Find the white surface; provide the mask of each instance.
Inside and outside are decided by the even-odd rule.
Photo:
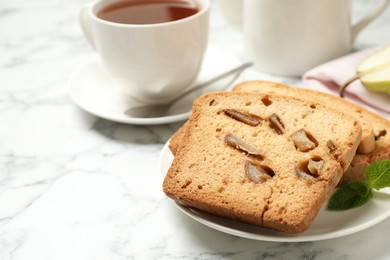
[[[147,118],[142,118],[132,117],[123,113],[128,109],[135,106],[141,105],[140,101],[135,100],[120,88],[115,85],[115,81],[113,81],[102,65],[97,57],[92,58],[75,70],[69,81],[69,86],[70,94],[75,103],[85,110],[97,116],[110,120],[123,123],[144,125],[148,125],[170,123],[184,120],[189,117],[192,103],[195,98],[208,91],[217,90],[224,90],[234,83],[235,75],[228,76],[224,79],[212,84],[203,90],[196,91],[184,97],[173,104],[169,112],[170,116]],[[205,58],[202,64],[199,76],[191,86],[207,81],[212,78],[240,65],[241,63],[238,59],[223,50],[211,46],[206,50]],[[241,75],[237,80],[243,79]]]
[[[303,242],[330,239],[349,235],[368,228],[384,220],[390,216],[390,188],[387,188],[375,193],[374,198],[368,203],[362,207],[345,211],[332,211],[326,210],[326,204],[321,210],[315,220],[306,232],[296,235],[291,235],[251,225],[246,224],[216,216],[194,209],[184,207],[172,201],[182,212],[197,221],[209,227],[232,235],[255,240],[279,242]],[[163,148],[159,160],[160,171],[163,177],[164,177],[173,161],[174,157],[169,149],[168,142]]]
[[[224,20],[231,26],[237,30],[242,30],[242,20],[243,4],[244,0],[216,0],[218,6],[217,7],[222,15]]]
[[[328,240],[298,243],[257,241],[230,235],[207,227],[182,214],[162,192],[158,158],[164,144],[183,122],[151,126],[138,126],[118,123],[102,119],[85,112],[76,105],[69,95],[67,83],[75,67],[88,60],[94,53],[82,35],[78,20],[78,11],[88,0],[16,0],[10,1],[0,0],[0,202],[0,260],[86,260],[191,259],[208,260],[275,259],[356,260],[365,259],[390,260],[389,241],[390,219],[351,235]],[[241,34],[227,26],[212,0],[210,43],[242,61],[246,60],[243,47]],[[354,48],[360,49],[390,42],[390,8],[386,13],[364,30],[355,43]],[[268,79],[290,84],[304,86],[299,78],[282,78],[259,72],[248,71],[244,76],[253,79]],[[359,16],[376,5],[378,1],[354,0],[354,12]]]

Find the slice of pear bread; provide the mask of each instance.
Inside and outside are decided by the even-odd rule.
[[[267,94],[275,94],[296,97],[321,103],[335,108],[353,116],[358,119],[362,126],[362,139],[360,143],[356,154],[350,166],[344,174],[340,182],[341,185],[353,180],[364,180],[364,169],[374,162],[390,158],[390,121],[357,105],[339,97],[321,92],[305,89],[291,87],[280,83],[265,81],[248,81],[237,85],[233,89],[233,91],[249,92]],[[174,154],[182,142],[186,129],[186,124],[176,132],[172,137],[170,141],[169,147]]]
[[[276,94],[301,98],[321,103],[344,112],[358,119],[362,127],[362,139],[360,143],[356,154],[350,166],[343,176],[341,184],[354,180],[361,180],[365,179],[364,170],[366,167],[374,162],[386,159],[390,159],[390,121],[384,118],[342,98],[326,93],[306,89],[290,87],[286,85],[265,81],[248,81],[237,85],[233,89],[233,91],[242,91],[266,94]]]
[[[331,109],[320,104],[289,97],[237,92],[219,92],[204,95],[194,102],[192,114],[186,126],[185,135],[164,180],[163,191],[178,203],[220,216],[289,233],[300,233],[305,231],[312,222],[349,165],[355,153],[361,138],[361,126],[356,120],[345,113]]]

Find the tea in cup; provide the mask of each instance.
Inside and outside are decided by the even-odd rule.
[[[146,104],[168,103],[191,85],[198,75],[207,46],[208,36],[208,25],[210,4],[209,0],[102,0],[82,8],[80,15],[80,23],[85,36],[90,44],[100,57],[103,66],[110,74],[114,82],[123,91],[134,98]]]

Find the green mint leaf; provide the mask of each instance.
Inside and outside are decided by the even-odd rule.
[[[353,181],[347,185],[340,188],[333,194],[328,203],[327,208],[330,210],[345,210],[361,206],[366,203],[369,199],[373,197],[372,191],[365,182]]]
[[[386,187],[390,187],[390,160],[383,160],[372,164],[365,169],[365,173],[366,181],[363,182],[359,181],[353,181],[342,187],[337,190],[332,196],[329,200],[327,208],[330,210],[344,210],[353,208],[361,206],[371,199],[373,196],[372,188],[379,190]]]
[[[348,185],[350,188],[351,189],[355,190],[356,194],[358,194],[360,196],[364,197],[368,196],[371,190],[371,189],[367,183],[362,181],[351,181]]]
[[[384,160],[382,161],[376,162],[372,164],[365,169],[365,174],[367,183],[369,186],[378,190],[386,187],[390,187],[390,160]]]

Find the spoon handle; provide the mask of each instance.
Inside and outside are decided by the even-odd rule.
[[[212,78],[195,86],[192,88],[184,92],[175,98],[175,100],[177,100],[186,95],[192,92],[201,88],[203,88],[226,77],[232,74],[241,72],[245,69],[253,65],[253,62],[246,62],[241,65],[223,73]]]
[[[144,105],[133,107],[131,107],[124,111],[126,115],[139,118],[144,118],[159,117],[163,116],[167,114],[172,104],[173,103],[181,98],[186,95],[194,91],[207,86],[234,73],[236,73],[235,77],[234,77],[233,81],[240,75],[242,71],[248,67],[252,66],[254,64],[251,62],[247,62],[237,67],[223,73],[204,82],[188,90],[176,97],[170,104],[156,105]]]
[[[207,86],[213,83],[230,75],[234,73],[239,72],[253,65],[253,62],[247,62],[237,67],[223,73],[208,80],[194,87],[194,88],[203,87]]]

